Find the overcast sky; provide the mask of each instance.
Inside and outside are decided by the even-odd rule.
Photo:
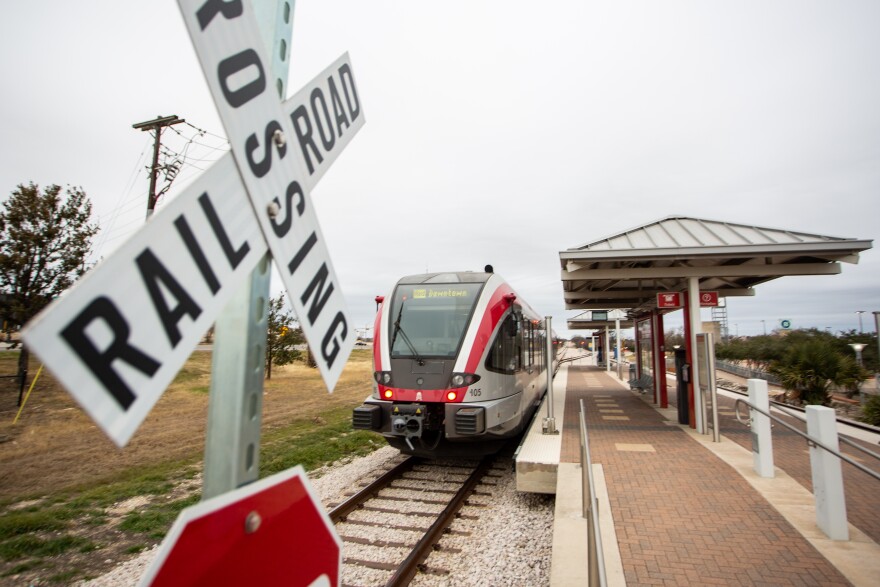
[[[880,227],[880,1],[810,0],[590,2],[298,0],[295,5],[289,95],[348,50],[367,123],[311,194],[355,325],[372,324],[375,294],[387,294],[400,276],[429,271],[481,270],[488,262],[538,311],[553,318],[556,331],[570,336],[564,321],[579,312],[564,310],[558,252],[675,214],[832,236],[877,240]],[[152,137],[131,124],[174,113],[189,122],[163,134],[163,143],[180,157],[183,167],[163,200],[171,198],[226,149],[223,130],[174,0],[10,2],[0,23],[0,199],[27,182],[81,186],[92,200],[102,232],[96,239],[96,258],[107,256],[144,222]],[[796,327],[858,329],[860,309],[865,331],[874,331],[873,310],[880,310],[880,254],[873,248],[837,276],[788,277],[758,287],[755,298],[732,298],[727,312],[731,333],[758,334],[786,318]]]

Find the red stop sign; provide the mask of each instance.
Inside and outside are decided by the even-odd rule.
[[[164,586],[274,585],[338,587],[341,561],[341,542],[319,499],[312,491],[302,466],[293,468],[200,503],[182,511],[160,547],[159,553],[141,580],[141,585]]]

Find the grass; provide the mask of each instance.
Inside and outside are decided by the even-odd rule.
[[[39,495],[25,495],[0,501],[0,577],[15,577],[18,582],[67,584],[103,572],[100,562],[111,556],[124,557],[139,552],[164,537],[181,510],[199,502],[199,492],[182,494],[175,488],[200,473],[202,454],[185,458],[175,458],[107,473],[75,486]],[[369,379],[369,352],[356,351],[350,360],[356,374],[346,382],[341,380],[334,395],[328,395],[316,371],[294,366],[295,378],[287,381],[273,373],[273,379],[266,382],[266,391],[273,399],[287,393],[288,400],[311,399],[314,407],[293,412],[289,422],[275,422],[270,429],[264,424],[260,452],[260,478],[300,465],[309,471],[348,457],[367,454],[386,444],[379,434],[351,429],[351,403],[365,396],[363,378]],[[210,353],[195,353],[169,388],[199,394],[208,394],[211,368]],[[144,496],[149,503],[126,514],[120,519],[109,516],[107,509],[130,498]],[[85,564],[80,554],[101,549],[101,561]],[[26,499],[36,500],[34,504],[19,509],[14,505]],[[347,387],[355,391],[346,397],[341,391]],[[0,354],[0,360],[7,361],[10,353]]]
[[[361,456],[369,453],[384,445],[384,441],[380,435],[366,431],[352,431],[350,421],[351,410],[337,410],[322,415],[322,423],[308,422],[300,422],[274,432],[266,440],[260,462],[260,477],[265,477],[300,464],[308,471],[353,455]]]
[[[34,532],[49,531],[59,530],[66,527],[66,523],[52,510],[43,510],[41,511],[20,511],[12,512],[0,518],[0,541],[5,541],[13,537]]]
[[[96,549],[97,545],[88,539],[68,534],[56,537],[43,538],[30,534],[15,537],[0,543],[0,558],[9,561],[25,558],[35,558],[56,556],[76,547],[81,553]]]
[[[161,540],[167,532],[179,514],[184,508],[199,503],[200,495],[196,494],[185,498],[149,507],[142,511],[133,511],[128,514],[119,525],[119,529],[128,532],[141,534],[153,539]]]

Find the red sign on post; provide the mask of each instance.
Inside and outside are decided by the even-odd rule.
[[[717,291],[700,291],[700,307],[714,307],[718,306],[719,302],[719,296]]]
[[[682,307],[681,294],[680,292],[665,292],[657,294],[657,304],[658,308],[678,308]]]
[[[662,293],[657,293],[657,307],[662,309],[681,308],[683,305],[682,292],[664,292]],[[699,295],[700,303],[700,307],[714,307],[719,305],[719,295],[717,291],[701,291]]]
[[[309,587],[338,587],[341,559],[341,542],[319,499],[313,494],[302,466],[298,466],[200,503],[182,511],[163,542],[158,554],[141,581],[140,586],[154,586],[283,585]]]

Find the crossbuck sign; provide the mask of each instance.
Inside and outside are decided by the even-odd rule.
[[[141,231],[28,324],[22,338],[118,447],[126,444],[239,286],[269,249],[277,265],[292,304],[328,389],[332,391],[356,340],[343,297],[308,193],[365,121],[347,53],[282,106],[267,76],[262,42],[249,5],[241,1],[179,0],[180,6],[233,149],[149,221]]]

